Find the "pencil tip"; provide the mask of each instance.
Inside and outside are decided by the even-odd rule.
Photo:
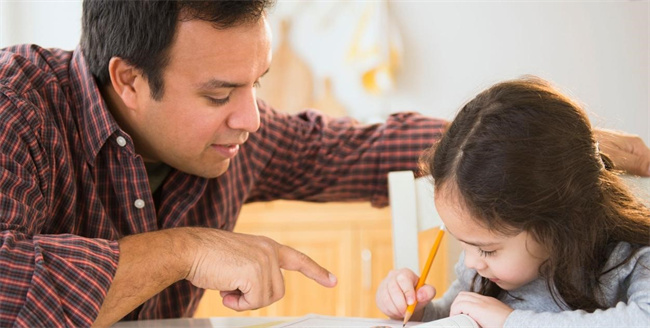
[[[407,322],[408,322],[412,315],[413,314],[412,311],[406,311],[405,316],[403,322],[403,328],[404,328]]]

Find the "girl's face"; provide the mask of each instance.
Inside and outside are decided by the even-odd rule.
[[[544,248],[530,235],[525,231],[513,236],[505,236],[501,234],[497,234],[481,226],[472,218],[464,207],[464,202],[460,201],[460,194],[453,188],[447,188],[443,185],[439,192],[435,192],[435,204],[448,232],[461,242],[465,255],[465,265],[469,268],[476,270],[479,275],[492,281],[505,290],[513,290],[525,285],[538,277],[539,267],[548,256]]]

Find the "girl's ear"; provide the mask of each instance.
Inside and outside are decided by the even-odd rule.
[[[136,80],[142,78],[141,71],[119,57],[112,57],[109,63],[108,67],[111,83],[115,92],[129,109],[138,109],[138,88],[136,88]]]

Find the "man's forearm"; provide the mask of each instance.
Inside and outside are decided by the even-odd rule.
[[[125,237],[119,241],[120,255],[118,266],[111,286],[108,291],[93,327],[105,327],[110,326],[135,309],[141,304],[173,283],[185,278],[189,270],[188,261],[182,255],[186,246],[181,240],[182,229],[176,229],[164,230]]]

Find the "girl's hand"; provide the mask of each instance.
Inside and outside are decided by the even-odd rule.
[[[403,319],[407,306],[415,302],[416,298],[415,285],[416,287],[419,278],[414,272],[406,268],[396,270],[392,270],[384,280],[379,285],[376,296],[376,302],[380,311],[392,319],[398,320]],[[411,320],[418,321],[421,319],[424,306],[432,300],[435,295],[435,290],[432,286],[424,284],[417,292],[417,300],[418,302]]]
[[[452,304],[450,312],[450,316],[461,314],[469,315],[472,318],[482,327],[490,328],[497,327],[503,327],[507,317],[514,310],[495,298],[486,296],[471,292],[460,292]]]

